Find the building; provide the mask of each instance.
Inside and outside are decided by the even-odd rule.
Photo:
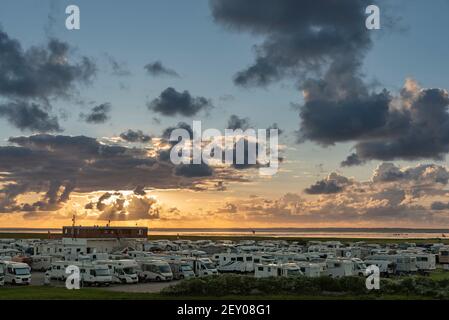
[[[139,243],[147,240],[148,234],[148,228],[144,227],[121,227],[99,226],[64,226],[62,230],[62,243],[65,259],[75,259],[78,255],[82,255],[98,253],[110,253],[128,247],[136,247]]]
[[[97,239],[147,239],[148,235],[148,227],[121,227],[99,226],[64,226],[62,232],[62,237],[65,238]]]

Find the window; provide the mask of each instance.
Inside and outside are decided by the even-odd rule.
[[[244,261],[243,258],[244,257],[237,257],[237,261],[241,261],[240,262]]]
[[[254,263],[259,263],[260,261],[260,259],[254,259]]]
[[[252,261],[253,260],[252,257],[246,257],[246,261]]]
[[[258,271],[263,271],[264,268],[262,267],[258,267]]]

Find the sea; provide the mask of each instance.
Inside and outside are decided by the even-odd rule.
[[[226,236],[245,237],[249,236],[260,237],[279,237],[286,238],[290,237],[307,238],[361,238],[384,239],[440,239],[449,238],[449,229],[419,229],[397,228],[256,228],[252,229],[244,228],[149,228],[149,234],[161,236],[165,235],[194,236]],[[0,233],[61,233],[61,228],[0,228]]]

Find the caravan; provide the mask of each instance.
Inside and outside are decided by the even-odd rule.
[[[434,254],[424,253],[420,253],[418,254],[413,254],[413,255],[416,259],[416,265],[419,271],[422,272],[427,272],[431,271],[436,270],[436,255]]]
[[[167,262],[163,260],[149,259],[138,259],[137,262],[139,266],[139,278],[142,282],[151,281],[171,281],[173,278],[173,274],[171,270],[170,266]]]
[[[173,274],[173,278],[178,280],[179,279],[186,279],[195,277],[195,274],[191,266],[191,265],[184,261],[180,260],[181,261],[169,261],[169,264]]]
[[[108,266],[103,264],[81,263],[82,264],[77,266],[80,268],[81,280],[84,285],[94,285],[101,286],[99,285],[109,286],[113,280]]]
[[[0,261],[0,268],[4,270],[4,282],[10,284],[16,285],[20,284],[29,285],[31,282],[31,272],[30,274],[31,269],[28,264],[23,263],[8,261]]]
[[[390,255],[386,254],[375,255],[369,256],[369,260],[386,260],[390,261],[394,263],[395,271],[396,274],[403,274],[416,272],[418,271],[416,257],[406,254],[394,254]]]
[[[255,264],[255,271],[254,275],[256,278],[269,277],[286,277],[299,276],[303,275],[299,267],[294,263],[283,263],[279,264]]]
[[[112,278],[112,282],[119,283],[127,284],[131,284],[138,283],[138,271],[139,266],[135,260],[127,259],[123,259],[121,260],[105,260],[103,261],[99,260],[94,263],[96,264],[103,265],[107,265],[110,270]]]
[[[320,264],[313,263],[307,262],[296,262],[297,265],[302,273],[307,277],[320,277],[322,274],[322,268]]]
[[[383,276],[387,276],[391,275],[395,273],[395,265],[392,261],[388,260],[365,259],[364,262],[366,266],[370,266],[373,265],[378,267],[381,275]]]
[[[353,262],[350,260],[338,259],[328,259],[325,261],[326,265],[326,274],[331,277],[334,278],[338,278],[348,276],[353,276],[354,274],[354,269]]]
[[[240,273],[253,272],[254,270],[253,256],[251,254],[239,253],[223,253],[214,255],[214,259],[218,264],[218,271],[223,272],[236,272]]]
[[[200,276],[217,275],[218,271],[216,267],[212,261],[208,258],[186,258],[185,260],[192,268],[196,276],[202,277]]]
[[[35,255],[31,256],[31,268],[34,272],[34,270],[43,272],[49,269],[51,266],[52,261],[53,257],[51,256],[38,255]]]
[[[4,284],[4,278],[5,274],[4,267],[1,263],[0,265],[0,286],[3,286]]]

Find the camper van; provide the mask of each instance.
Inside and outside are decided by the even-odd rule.
[[[218,271],[216,267],[212,261],[208,258],[186,258],[185,262],[189,263],[193,270],[196,276],[202,277],[200,276],[217,275]]]
[[[413,255],[416,259],[416,265],[419,271],[422,272],[427,272],[432,271],[436,269],[436,255],[434,254],[421,253],[417,254],[413,254]]]
[[[169,264],[173,274],[173,278],[176,279],[186,279],[190,278],[195,277],[195,274],[191,266],[191,265],[184,261],[170,261]]]
[[[139,278],[142,282],[151,281],[171,281],[173,278],[173,274],[171,270],[170,266],[167,262],[163,260],[147,259],[138,259],[137,262],[139,266]]]
[[[322,274],[322,269],[320,265],[318,264],[306,262],[296,262],[297,265],[302,273],[307,277],[320,277]]]
[[[52,260],[52,256],[37,255],[33,255],[32,257],[31,255],[31,269],[37,271],[43,271],[41,272],[48,270],[51,266]]]
[[[441,247],[439,251],[438,260],[440,264],[449,264],[449,247]]]
[[[393,262],[395,267],[395,274],[403,274],[416,272],[418,271],[416,257],[406,254],[394,254],[390,255],[384,254],[376,255],[369,256],[369,260],[387,260]]]
[[[218,271],[223,272],[237,272],[239,273],[254,272],[254,268],[253,257],[251,254],[237,253],[223,253],[214,255],[214,260],[218,261]]]
[[[31,272],[30,274],[31,269],[28,264],[23,263],[8,261],[0,261],[0,266],[4,271],[4,282],[10,284],[17,285],[21,284],[28,285],[31,283]]]
[[[113,280],[108,266],[103,264],[82,263],[80,267],[81,280],[84,285],[94,285],[101,286],[99,285],[109,286]]]
[[[337,278],[354,275],[354,269],[353,262],[350,260],[336,259],[327,259],[325,263],[326,263],[326,275],[327,275],[333,278]]]
[[[60,261],[56,261],[51,263],[51,266],[49,270],[50,272],[50,277],[51,279],[60,280],[65,280],[67,276],[65,272],[66,268],[70,265],[78,265],[77,262]]]
[[[363,276],[365,276],[367,267],[363,261],[361,259],[357,258],[353,258],[349,260],[351,260],[353,264],[353,269],[354,275]]]
[[[366,266],[370,266],[373,265],[378,267],[381,275],[383,276],[387,276],[391,275],[395,273],[395,265],[392,261],[386,260],[385,260],[365,259],[364,262]]]
[[[110,270],[113,282],[118,283],[129,284],[138,283],[138,271],[139,266],[135,260],[127,259],[120,260],[99,260],[94,263],[99,264],[107,265]]]
[[[269,277],[288,277],[299,276],[303,275],[299,267],[294,263],[284,263],[280,264],[255,264],[255,271],[254,275],[256,278]]]
[[[0,286],[4,286],[4,277],[5,273],[4,270],[4,266],[0,264]]]

